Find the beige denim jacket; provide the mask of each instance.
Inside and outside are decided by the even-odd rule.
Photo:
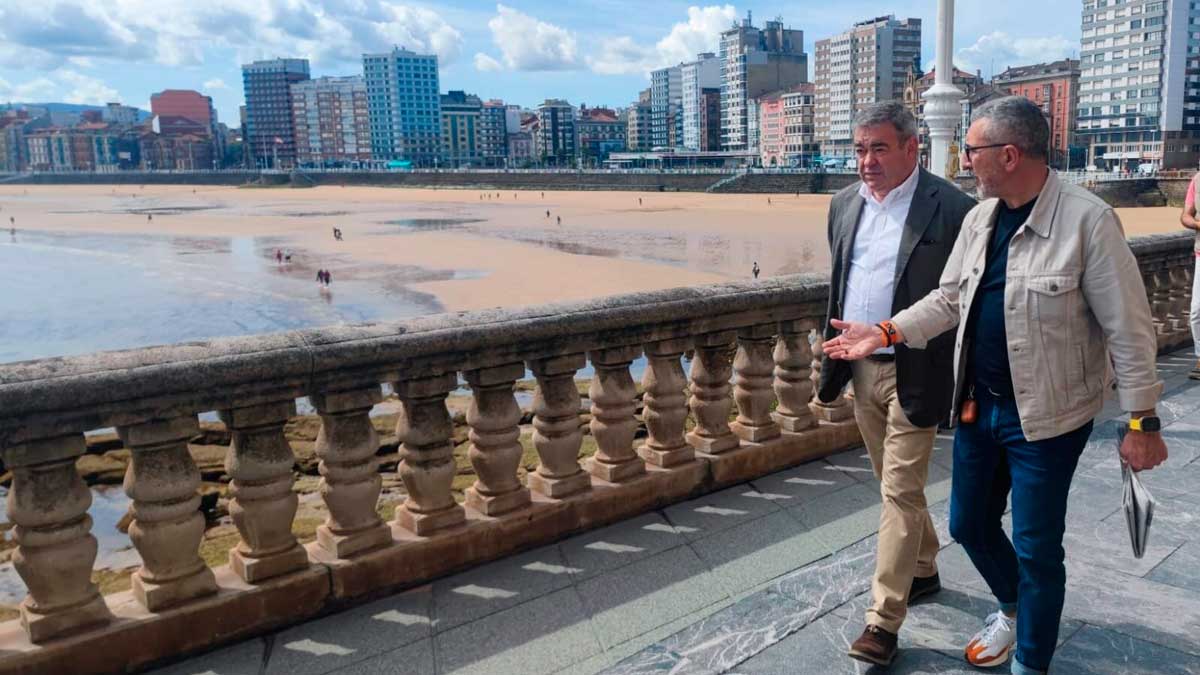
[[[1098,414],[1112,378],[1122,409],[1129,411],[1154,409],[1164,387],[1156,375],[1156,337],[1143,281],[1116,214],[1105,202],[1083,188],[1062,183],[1052,169],[1032,212],[1010,242],[1005,298],[1005,321],[1013,385],[1024,434],[1031,441],[1055,437],[1080,427]],[[954,362],[956,372],[953,421],[964,393],[964,344],[972,337],[964,335],[967,316],[985,266],[986,249],[996,218],[998,199],[988,199],[969,211],[940,280],[940,287],[892,319],[911,348],[924,348],[932,338],[958,325]]]

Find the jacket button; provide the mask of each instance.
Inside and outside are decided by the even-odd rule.
[[[1050,289],[1053,292],[1057,292],[1059,287],[1055,284],[1051,284]]]
[[[979,272],[978,268],[976,267],[977,268],[973,268],[973,274],[977,275]]]

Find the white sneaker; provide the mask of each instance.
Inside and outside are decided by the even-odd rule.
[[[1007,662],[1016,642],[1016,620],[1008,617],[1002,612],[998,611],[988,616],[985,621],[985,626],[968,643],[965,649],[965,658],[971,665],[981,668],[987,668],[1000,666]]]

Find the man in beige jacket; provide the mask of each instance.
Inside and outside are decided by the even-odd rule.
[[[937,289],[890,320],[871,325],[833,321],[842,334],[824,344],[825,354],[836,359],[860,359],[887,345],[905,344],[917,350],[956,325],[954,419],[959,423],[955,438],[950,521],[951,536],[961,544],[1001,605],[964,649],[967,661],[978,667],[1002,666],[1015,651],[1010,670],[1017,675],[1046,672],[1055,649],[1065,590],[1063,535],[1070,482],[1113,373],[1115,393],[1132,420],[1121,454],[1134,470],[1149,469],[1165,461],[1167,453],[1154,410],[1162,390],[1155,367],[1156,339],[1141,275],[1114,211],[1087,190],[1062,183],[1046,163],[1049,130],[1039,107],[1022,97],[1005,97],[978,109],[966,137],[963,166],[974,171],[985,200],[968,214]],[[1011,490],[1013,538],[1006,537],[1000,523]]]

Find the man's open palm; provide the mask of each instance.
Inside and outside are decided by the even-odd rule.
[[[831,324],[834,329],[841,331],[839,335],[823,343],[823,352],[832,359],[849,360],[858,360],[866,357],[885,346],[881,329],[877,327],[861,323],[842,321],[838,319],[832,319]]]

